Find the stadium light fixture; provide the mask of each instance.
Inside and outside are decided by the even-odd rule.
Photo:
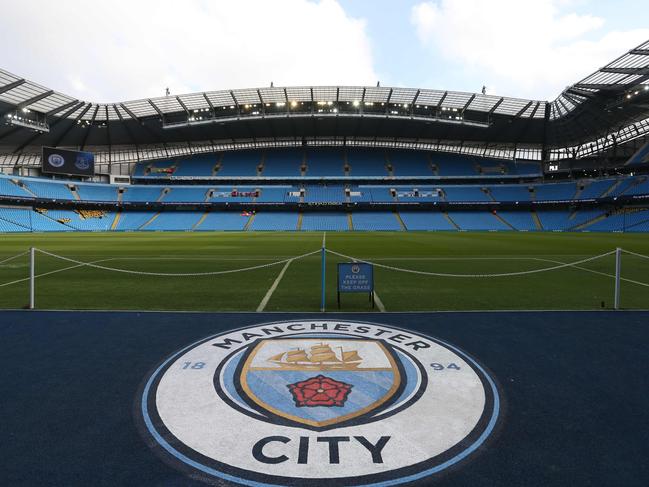
[[[352,103],[354,107],[358,107],[360,104],[361,103],[357,100],[354,100]]]
[[[297,102],[295,101],[291,101],[291,107],[294,108],[297,106]]]

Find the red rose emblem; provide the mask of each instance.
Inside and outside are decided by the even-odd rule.
[[[321,406],[330,407],[335,406],[342,407],[351,391],[352,385],[337,381],[322,375],[318,375],[305,381],[298,382],[287,386],[293,395],[293,398],[297,407],[312,407]]]

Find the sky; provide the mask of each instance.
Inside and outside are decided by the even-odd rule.
[[[641,0],[287,0],[0,0],[0,68],[55,90],[86,101],[104,103],[163,96],[167,87],[174,94],[226,89],[274,86],[339,85],[397,86],[475,92],[486,86],[489,94],[545,100],[552,100],[564,89],[649,38],[649,11]]]

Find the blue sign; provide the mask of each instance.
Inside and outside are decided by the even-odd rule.
[[[364,263],[338,263],[338,292],[346,292],[350,293],[363,292],[372,293],[374,288],[373,275],[373,268],[372,264]]]

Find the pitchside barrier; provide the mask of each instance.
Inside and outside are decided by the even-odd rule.
[[[614,297],[614,309],[620,309],[620,284],[622,280],[649,287],[648,283],[621,278],[622,260],[623,254],[649,260],[649,256],[618,248],[608,252],[568,263],[561,263],[548,267],[522,271],[499,273],[467,274],[432,272],[398,267],[353,257],[323,247],[314,251],[269,263],[227,270],[187,273],[154,272],[140,271],[107,266],[94,262],[85,262],[32,247],[28,250],[0,261],[2,265],[29,254],[29,277],[0,284],[0,288],[29,280],[29,309],[35,309],[36,278],[58,271],[36,275],[36,253],[71,263],[70,268],[88,267],[111,272],[144,276],[180,277],[217,276],[252,271],[285,264],[311,256],[320,254],[322,263],[321,268],[321,311],[325,311],[326,254],[351,261],[338,265],[338,301],[340,307],[340,292],[368,292],[373,306],[374,292],[374,268],[403,273],[440,278],[486,279],[491,278],[521,276],[555,271],[560,269],[571,268],[583,269],[583,265],[615,254]]]

